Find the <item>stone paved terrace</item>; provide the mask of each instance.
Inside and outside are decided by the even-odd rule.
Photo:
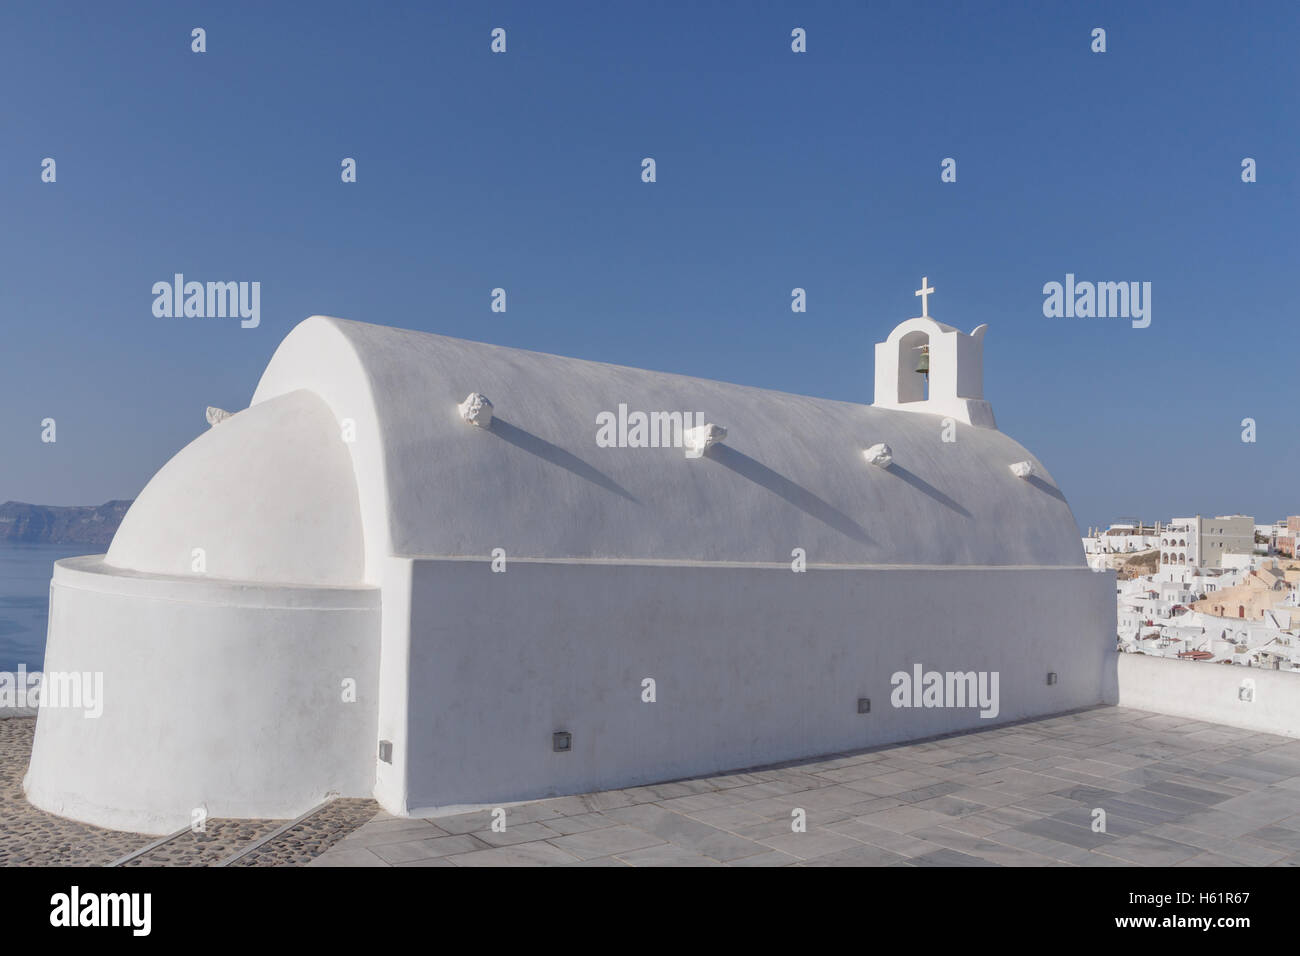
[[[380,814],[313,860],[311,866],[499,866],[503,865],[718,866],[1300,866],[1300,740],[1118,707],[1100,708],[933,740],[794,762],[775,767],[664,784],[507,805],[507,831],[491,832],[491,808],[421,821]],[[807,811],[807,832],[791,832],[792,809]],[[1091,831],[1094,807],[1106,810],[1106,833]]]

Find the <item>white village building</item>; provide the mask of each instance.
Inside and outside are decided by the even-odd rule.
[[[1252,516],[1230,515],[1207,518],[1198,515],[1191,518],[1174,518],[1162,532],[1160,540],[1161,555],[1160,559],[1161,571],[1175,573],[1179,567],[1196,566],[1210,568],[1222,567],[1237,555],[1252,556],[1255,552],[1255,526]]]
[[[1085,554],[1089,556],[1132,555],[1159,548],[1161,539],[1158,527],[1140,529],[1131,524],[1123,523],[1111,524],[1105,532],[1098,529],[1082,539]],[[1105,565],[1090,562],[1095,568]]]
[[[212,816],[291,818],[331,796],[372,796],[397,815],[663,781],[923,737],[1102,703],[1115,679],[1115,577],[1087,569],[1072,512],[1043,464],[997,428],[982,386],[983,325],[970,336],[921,314],[876,346],[875,405],[847,403],[567,358],[320,316],[298,324],[273,355],[247,408],[215,422],[159,470],[130,509],[106,555],[61,560],[55,567],[45,670],[103,673],[103,716],[42,707],[25,789],[35,806],[95,824],[160,834],[188,825],[197,807]],[[982,717],[962,676],[999,675],[997,712]],[[596,431],[622,404],[631,410],[624,447],[602,447]],[[674,413],[698,413],[706,425],[678,435]],[[651,412],[662,428],[657,448],[644,439]],[[899,691],[917,673],[925,687]]]

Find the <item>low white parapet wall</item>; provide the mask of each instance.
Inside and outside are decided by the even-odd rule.
[[[1118,702],[1121,706],[1283,736],[1300,737],[1300,674],[1251,667],[1153,657],[1148,655],[1125,653],[1118,655]]]

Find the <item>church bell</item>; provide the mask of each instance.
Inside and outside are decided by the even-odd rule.
[[[928,377],[928,373],[930,369],[929,360],[928,347],[921,347],[923,349],[915,370],[918,373],[924,374]]]

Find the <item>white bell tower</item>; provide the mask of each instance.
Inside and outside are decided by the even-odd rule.
[[[875,345],[875,389],[874,406],[944,416],[975,426],[996,429],[992,406],[983,399],[982,376],[983,338],[988,326],[982,323],[968,335],[955,328],[938,322],[928,315],[928,297],[935,291],[923,277],[920,289],[915,294],[922,299],[922,315],[904,321],[894,329],[886,340]],[[928,360],[928,373],[917,370],[923,356]]]

